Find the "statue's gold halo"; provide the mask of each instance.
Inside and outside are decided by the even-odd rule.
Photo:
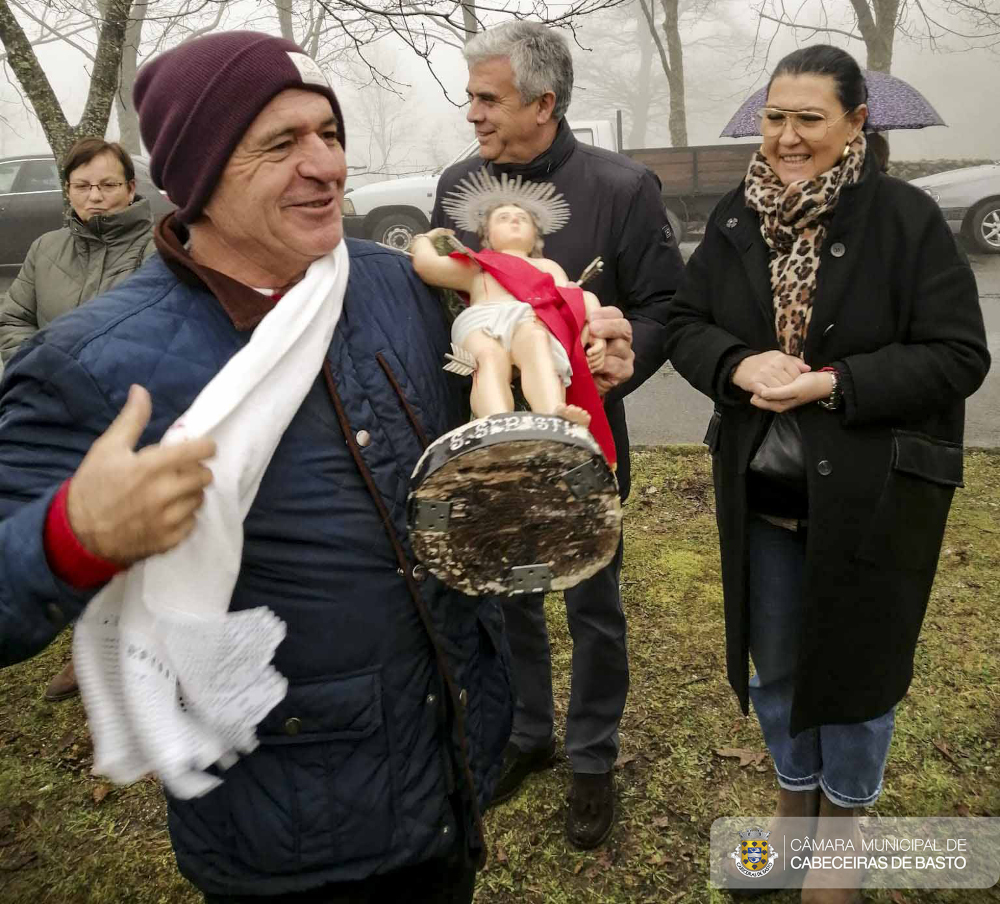
[[[523,180],[520,175],[512,178],[503,173],[499,180],[481,168],[462,180],[442,201],[443,209],[461,229],[471,232],[477,232],[491,209],[504,204],[515,204],[526,210],[533,218],[540,233],[546,236],[560,229],[570,220],[570,205],[551,183],[535,183]]]

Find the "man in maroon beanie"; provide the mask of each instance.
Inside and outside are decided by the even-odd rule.
[[[351,241],[341,254],[345,131],[338,101],[319,67],[292,42],[250,32],[213,34],[179,46],[142,67],[136,82],[135,102],[154,180],[179,208],[155,229],[158,253],[128,281],[58,321],[29,342],[9,366],[0,399],[0,666],[28,658],[49,643],[114,575],[183,541],[193,530],[211,474],[214,443],[205,438],[161,445],[162,436],[231,358],[250,343],[258,324],[305,275],[313,263],[334,255],[350,266],[343,307],[321,370],[283,433],[243,522],[242,559],[229,611],[269,608],[287,627],[272,664],[289,681],[286,696],[257,725],[258,748],[235,762],[208,767],[222,782],[199,798],[168,795],[170,833],[180,870],[215,904],[246,902],[470,902],[484,847],[480,815],[492,792],[510,730],[512,707],[502,616],[496,600],[464,596],[441,585],[415,560],[404,526],[408,478],[428,441],[462,422],[468,403],[441,369],[449,335],[440,302],[417,278],[407,257],[371,243]],[[591,326],[629,370],[631,357],[626,323],[611,315]]]

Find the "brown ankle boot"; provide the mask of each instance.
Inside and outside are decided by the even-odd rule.
[[[819,816],[815,838],[820,845],[825,839],[836,843],[841,840],[845,846],[838,850],[819,848],[814,852],[818,855],[839,853],[845,856],[860,856],[862,851],[861,838],[858,820],[861,808],[843,808],[834,804],[823,793],[820,797]],[[864,898],[858,888],[842,888],[846,878],[850,878],[853,884],[860,884],[864,874],[862,870],[857,871],[809,869],[803,882],[801,900],[802,904],[862,904]]]
[[[52,678],[44,693],[44,699],[48,702],[56,702],[68,699],[77,695],[79,691],[72,658],[63,669]]]

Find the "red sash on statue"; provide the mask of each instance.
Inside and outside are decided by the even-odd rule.
[[[556,287],[554,277],[515,255],[488,250],[469,252],[485,273],[489,273],[513,297],[532,306],[536,315],[566,350],[572,368],[571,383],[567,390],[566,402],[584,409],[591,415],[590,430],[610,465],[616,464],[616,451],[609,423],[589,367],[580,336],[587,319],[582,289],[575,287]],[[452,252],[451,257],[468,259],[462,252]]]

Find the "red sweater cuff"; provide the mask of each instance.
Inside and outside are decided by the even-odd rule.
[[[70,479],[61,486],[49,507],[44,532],[44,548],[50,568],[58,578],[75,589],[88,589],[105,583],[122,570],[120,566],[94,555],[83,546],[73,531],[68,518],[67,501]]]

